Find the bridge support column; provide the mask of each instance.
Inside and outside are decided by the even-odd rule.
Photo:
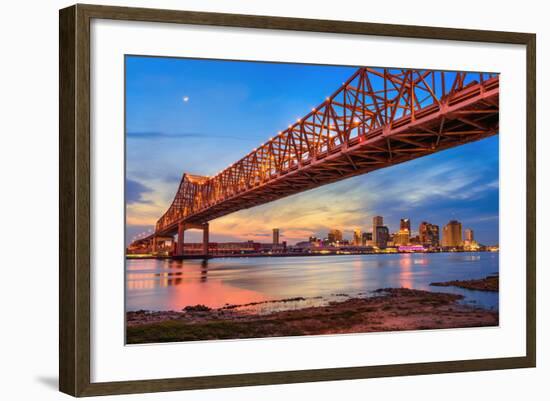
[[[208,256],[209,250],[209,225],[208,223],[204,223],[202,226],[203,232],[203,254],[206,256]]]
[[[155,254],[157,253],[157,238],[155,235],[152,240],[152,252],[150,253]]]
[[[178,227],[177,242],[176,251],[176,255],[181,257],[184,253],[184,235],[185,227],[184,223],[179,222]]]

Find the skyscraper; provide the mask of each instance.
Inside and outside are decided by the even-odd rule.
[[[394,244],[397,245],[408,245],[410,241],[410,236],[411,232],[410,225],[410,219],[406,218],[400,220],[400,228],[398,232],[394,234]]]
[[[474,251],[479,250],[479,244],[475,241],[474,237],[474,233],[473,229],[469,228],[466,228],[464,232],[464,241],[463,245],[465,250]]]
[[[280,233],[278,228],[274,228],[273,231],[273,245],[279,245],[279,241],[280,239],[279,237]]]
[[[387,227],[385,226],[377,226],[375,231],[376,235],[375,245],[379,248],[382,249],[386,248],[389,236],[389,231]]]
[[[377,227],[382,226],[383,226],[383,217],[381,216],[374,216],[373,219],[372,235],[372,239],[376,245],[376,231]]]
[[[419,240],[422,245],[434,247],[439,247],[439,226],[423,221],[419,226]]]
[[[450,247],[454,248],[459,247],[463,245],[462,240],[462,225],[459,221],[451,220],[448,224],[444,226],[443,233],[443,239],[442,243],[443,247]]]
[[[333,244],[337,242],[341,242],[343,238],[342,232],[340,230],[336,229],[331,229],[328,234],[328,240],[329,244]]]
[[[410,240],[409,231],[405,230],[399,230],[398,232],[393,235],[393,239],[394,245],[398,246],[401,245],[408,245]]]
[[[353,245],[358,246],[360,246],[362,241],[361,232],[361,230],[360,229],[356,229],[354,230],[353,241]]]
[[[411,223],[409,218],[402,218],[400,221],[400,230],[403,231],[408,231],[410,235],[411,229]]]
[[[429,228],[429,237],[432,245],[438,247],[440,246],[440,228],[438,225],[432,224]]]
[[[425,244],[427,244],[429,240],[428,237],[428,227],[430,224],[429,222],[424,221],[420,223],[419,228],[418,230],[419,234],[420,243]]]

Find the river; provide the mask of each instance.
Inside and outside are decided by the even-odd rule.
[[[498,293],[468,290],[455,287],[435,287],[428,285],[432,282],[483,278],[499,272],[499,254],[490,252],[474,253],[389,254],[286,257],[218,258],[207,260],[177,260],[136,259],[126,260],[126,309],[130,311],[141,310],[180,310],[186,306],[201,304],[214,308],[231,305],[255,304],[240,307],[258,313],[267,313],[278,310],[324,305],[334,301],[342,301],[349,297],[370,296],[377,288],[403,287],[441,292],[450,292],[464,295],[464,303],[491,309],[498,310]],[[266,302],[285,299],[287,302]]]

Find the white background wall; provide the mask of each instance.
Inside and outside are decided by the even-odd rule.
[[[4,399],[61,399],[67,397],[57,392],[57,324],[58,278],[57,271],[58,111],[58,9],[73,4],[67,1],[50,0],[4,2],[0,22],[0,174],[1,180],[0,211],[0,370],[1,378],[0,393]],[[549,108],[550,81],[544,71],[550,71],[549,47],[550,33],[544,2],[528,0],[506,4],[501,1],[467,1],[455,2],[398,0],[383,2],[340,0],[336,2],[275,0],[234,0],[219,2],[211,0],[120,1],[95,1],[105,4],[345,20],[533,32],[537,33],[538,149],[538,343],[538,368],[518,370],[288,385],[145,395],[120,396],[115,399],[164,400],[215,400],[219,399],[250,400],[311,399],[324,400],[366,398],[421,400],[451,400],[478,399],[513,400],[527,398],[534,400],[548,399],[550,391],[544,379],[550,376],[550,349],[548,345],[550,297],[543,285],[550,277],[544,270],[549,261],[543,249],[549,238],[542,228],[548,221],[549,184],[543,173],[550,170],[549,158],[542,155],[550,149],[548,136],[549,124],[544,118]]]

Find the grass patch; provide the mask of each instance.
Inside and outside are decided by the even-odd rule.
[[[163,342],[234,339],[255,338],[281,336],[299,336],[330,329],[334,327],[345,328],[366,321],[357,310],[345,310],[337,313],[317,314],[306,317],[290,317],[283,319],[263,319],[248,321],[210,321],[202,323],[192,323],[175,320],[132,326],[127,328],[127,344],[137,344],[157,342]]]

